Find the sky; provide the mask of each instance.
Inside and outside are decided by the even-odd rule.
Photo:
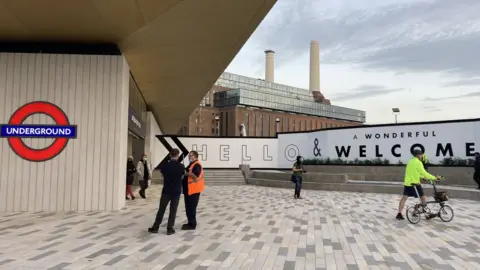
[[[318,40],[320,49],[320,77],[321,91],[334,105],[367,111],[367,124],[394,123],[392,108],[399,108],[398,122],[431,121],[453,119],[480,118],[480,15],[480,1],[476,0],[279,0],[229,66],[226,71],[256,78],[264,78],[265,49],[275,50],[275,82],[308,89],[309,83],[309,48],[311,40]]]

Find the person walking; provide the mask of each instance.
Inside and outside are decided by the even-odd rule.
[[[150,164],[147,159],[147,157],[144,153],[141,160],[137,163],[136,171],[137,169],[137,174],[139,178],[140,188],[141,188],[139,192],[140,196],[144,199],[146,199],[146,190],[149,186],[152,178],[152,172]]]
[[[182,230],[195,230],[197,226],[196,214],[196,210],[199,202],[200,195],[204,190],[204,172],[202,167],[198,160],[198,151],[191,151],[189,154],[189,164],[186,169],[186,174],[183,180],[183,189],[185,205],[186,212],[188,223],[182,226]]]
[[[429,162],[428,158],[426,154],[423,154],[422,157],[421,161],[422,161],[423,166],[426,171],[428,171],[429,167]]]
[[[404,186],[403,195],[399,202],[399,206],[397,215],[395,219],[401,220],[405,220],[402,213],[406,202],[409,197],[413,197],[417,198],[420,196],[421,203],[425,205],[426,199],[420,181],[425,178],[429,180],[438,180],[442,177],[432,175],[425,170],[424,165],[422,161],[423,152],[419,150],[415,150],[413,153],[413,157],[407,164],[405,172],[404,182]]]
[[[297,156],[296,162],[294,164],[292,169],[293,173],[293,177],[295,182],[295,187],[294,198],[297,199],[302,199],[300,195],[303,181],[302,175],[305,171],[303,165],[303,159],[301,156]]]
[[[135,178],[136,170],[136,169],[133,158],[132,156],[129,156],[127,162],[126,182],[126,200],[133,199],[131,200],[135,200],[135,197],[132,188],[133,183]]]
[[[147,231],[151,233],[158,233],[159,227],[162,221],[168,204],[170,203],[170,208],[167,226],[167,235],[171,235],[175,233],[174,227],[177,210],[181,193],[183,176],[186,174],[184,165],[179,162],[180,151],[177,149],[172,149],[170,152],[170,161],[159,169],[163,176],[163,187],[158,209],[154,223]]]
[[[479,190],[480,188],[480,153],[476,152],[474,155],[475,159],[474,167],[474,171],[475,169],[473,177],[475,182],[477,183],[478,187]]]

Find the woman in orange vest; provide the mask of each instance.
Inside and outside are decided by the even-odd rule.
[[[200,193],[204,191],[204,174],[203,169],[201,165],[198,160],[198,152],[192,150],[189,154],[189,160],[190,162],[186,169],[186,174],[183,180],[183,189],[185,204],[186,212],[188,223],[182,226],[182,230],[195,230],[197,225],[196,216],[196,211],[200,197]]]

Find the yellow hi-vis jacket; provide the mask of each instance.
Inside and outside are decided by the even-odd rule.
[[[413,157],[407,164],[405,174],[404,182],[404,186],[410,186],[418,184],[420,184],[421,179],[425,178],[429,180],[434,180],[437,178],[436,177],[427,172],[424,168],[422,161],[420,161],[417,157]]]

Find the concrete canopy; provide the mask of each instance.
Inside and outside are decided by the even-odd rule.
[[[99,43],[116,43],[126,58],[132,73],[149,107],[152,111],[164,133],[176,133],[181,126],[251,35],[277,0],[0,0],[0,39],[6,41],[49,41]]]

